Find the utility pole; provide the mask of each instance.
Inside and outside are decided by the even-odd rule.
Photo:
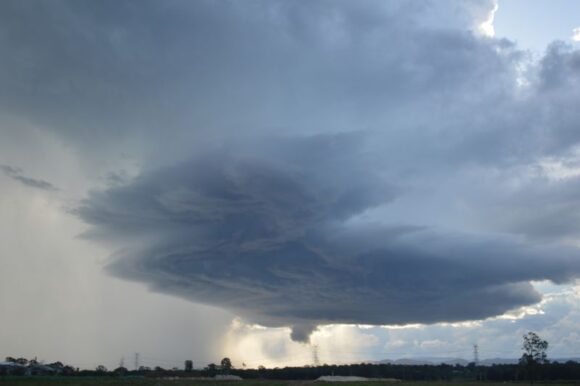
[[[474,365],[475,379],[479,381],[484,379],[483,373],[480,373],[480,372],[477,367],[479,364],[479,348],[477,344],[473,344],[473,361]]]
[[[314,366],[318,367],[320,364],[318,352],[318,345],[312,345],[312,347],[313,353],[312,351]]]

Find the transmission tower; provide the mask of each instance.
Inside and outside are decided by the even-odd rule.
[[[314,366],[319,366],[320,364],[318,352],[318,345],[312,345],[312,351]]]
[[[139,370],[139,353],[135,353],[134,362],[135,370]]]
[[[479,355],[478,346],[479,345],[475,344],[473,346],[473,356],[475,365],[478,365],[479,361]]]

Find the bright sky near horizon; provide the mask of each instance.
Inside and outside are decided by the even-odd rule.
[[[480,358],[519,357],[522,334],[532,329],[549,341],[551,357],[580,357],[580,150],[580,2],[572,0],[431,0],[200,1],[62,0],[6,0],[0,8],[0,144],[0,358],[10,355],[64,362],[83,368],[132,364],[136,352],[142,365],[172,367],[192,358],[197,368],[229,355],[235,365],[268,366],[311,364],[314,344],[323,363],[407,357],[471,357],[474,343],[479,345]],[[556,39],[568,44],[545,50]]]

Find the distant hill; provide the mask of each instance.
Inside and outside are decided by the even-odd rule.
[[[480,365],[489,366],[496,364],[517,364],[519,361],[519,359],[509,358],[487,358],[489,359],[480,360]]]
[[[456,365],[458,364],[464,366],[468,365],[470,361],[461,358],[445,357],[417,357],[415,358],[403,358],[391,360],[392,359],[386,359],[374,362],[375,363],[401,365],[437,365],[441,364]],[[487,358],[479,361],[479,364],[485,366],[491,366],[495,364],[517,364],[520,359],[512,358]],[[575,357],[571,358],[550,358],[550,362],[555,362],[564,363],[570,361],[580,363],[580,357]]]
[[[447,364],[454,365],[459,364],[465,366],[470,362],[464,359],[449,357],[418,357],[416,358],[404,358],[393,360],[386,359],[376,362],[379,363],[391,364],[400,365],[430,365]]]

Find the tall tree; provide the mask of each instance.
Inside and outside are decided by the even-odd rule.
[[[216,375],[217,373],[217,365],[213,363],[211,363],[207,365],[206,369],[205,369],[208,375],[208,376],[212,377]]]
[[[537,376],[539,369],[542,364],[547,363],[547,357],[548,341],[541,339],[535,332],[529,332],[523,336],[523,342],[522,347],[523,353],[519,363],[526,369],[526,372],[532,385]]]
[[[230,371],[233,367],[230,358],[226,357],[221,360],[221,369],[224,374],[229,374]]]

